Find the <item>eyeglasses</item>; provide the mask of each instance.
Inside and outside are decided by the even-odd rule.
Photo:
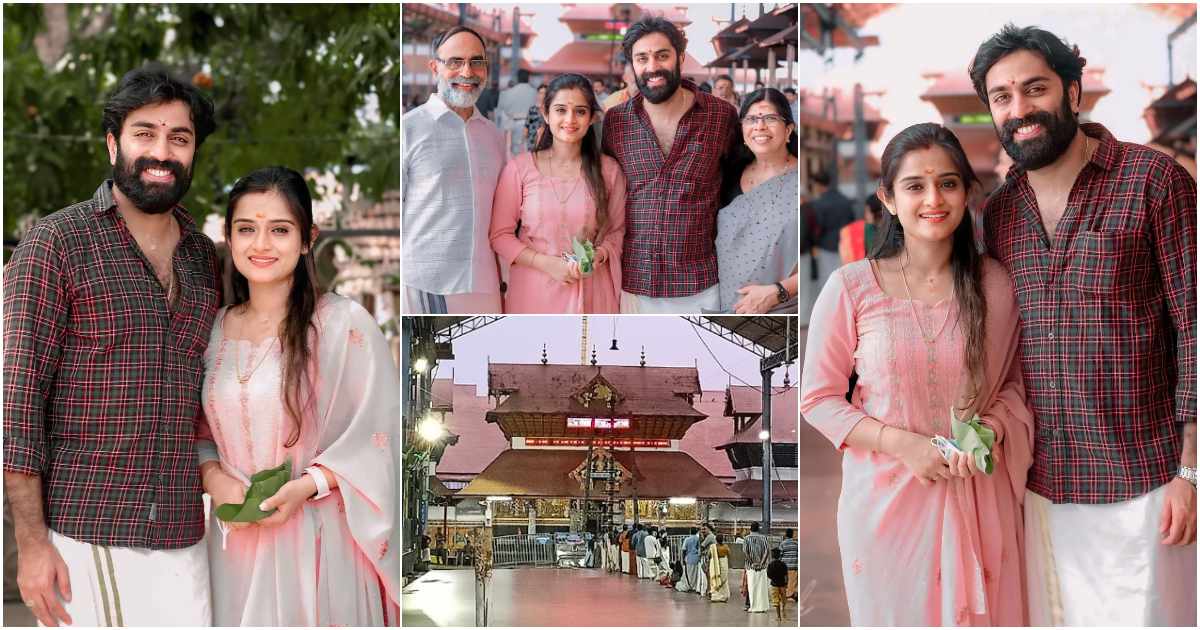
[[[466,59],[455,57],[445,60],[435,57],[436,61],[443,64],[451,71],[458,71],[463,67],[464,63],[469,63]],[[488,66],[489,61],[485,58],[477,57],[469,59],[470,69],[478,71],[485,70]]]
[[[761,121],[767,125],[772,126],[784,123],[785,119],[781,116],[774,114],[769,114],[767,115],[750,115],[742,119],[742,124],[748,126],[753,126]]]

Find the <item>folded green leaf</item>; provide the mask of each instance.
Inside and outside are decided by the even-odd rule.
[[[574,237],[572,239],[572,249],[580,268],[581,273],[588,274],[592,273],[595,253],[594,252],[594,247],[590,240],[580,241]]]
[[[291,478],[291,460],[289,457],[284,463],[277,467],[257,472],[250,478],[251,484],[247,490],[244,502],[240,504],[225,503],[215,509],[214,514],[220,519],[227,522],[255,522],[267,517],[275,511],[264,512],[258,508],[261,503],[278,492]]]
[[[976,415],[965,422],[958,420],[951,409],[951,425],[954,441],[960,449],[975,458],[977,468],[989,476],[993,470],[993,463],[991,452],[995,445],[995,430],[981,424],[980,417]]]

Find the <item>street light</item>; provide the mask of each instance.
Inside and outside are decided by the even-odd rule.
[[[430,414],[425,417],[418,427],[418,432],[425,441],[432,443],[440,439],[444,436],[445,432],[444,426]]]
[[[763,430],[758,433],[758,437],[760,441],[764,441],[764,442],[768,440],[770,436],[769,431]]]
[[[413,370],[418,373],[425,373],[428,369],[429,365],[427,359],[423,357],[418,357],[413,365]]]

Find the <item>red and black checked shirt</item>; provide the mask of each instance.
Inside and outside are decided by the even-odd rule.
[[[4,271],[3,428],[4,470],[41,476],[46,522],[51,529],[76,540],[109,546],[170,549],[193,546],[204,534],[200,481],[194,439],[197,418],[201,412],[202,357],[219,303],[215,248],[180,207],[173,211],[183,230],[173,261],[179,295],[173,308],[167,305],[165,293],[115,208],[110,181],[104,182],[91,199],[42,218],[21,242]]]
[[[623,289],[630,293],[656,298],[689,296],[704,291],[718,282],[715,246],[716,218],[722,179],[722,161],[741,138],[736,110],[728,103],[696,89],[693,82],[684,79],[680,87],[696,94],[693,107],[680,119],[670,154],[664,157],[640,94],[605,113],[603,127],[603,150],[617,160],[627,180],[626,229],[622,259]]]
[[[1024,171],[1014,166],[1004,184],[988,199],[984,211],[988,248],[1008,268],[1014,283],[1022,321],[1020,349],[1028,400],[1036,416],[1035,454],[1027,488],[1056,503],[1109,504],[1141,496],[1174,478],[1180,462],[1182,424],[1196,421],[1196,182],[1169,157],[1140,145],[1116,141],[1101,124],[1084,124],[1082,130],[1100,144],[1072,187],[1052,247],[1042,224],[1035,196]]]

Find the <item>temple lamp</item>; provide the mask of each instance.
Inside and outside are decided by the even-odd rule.
[[[441,422],[434,418],[432,414],[427,414],[418,427],[418,433],[427,442],[432,443],[442,438],[446,434],[445,429]]]

